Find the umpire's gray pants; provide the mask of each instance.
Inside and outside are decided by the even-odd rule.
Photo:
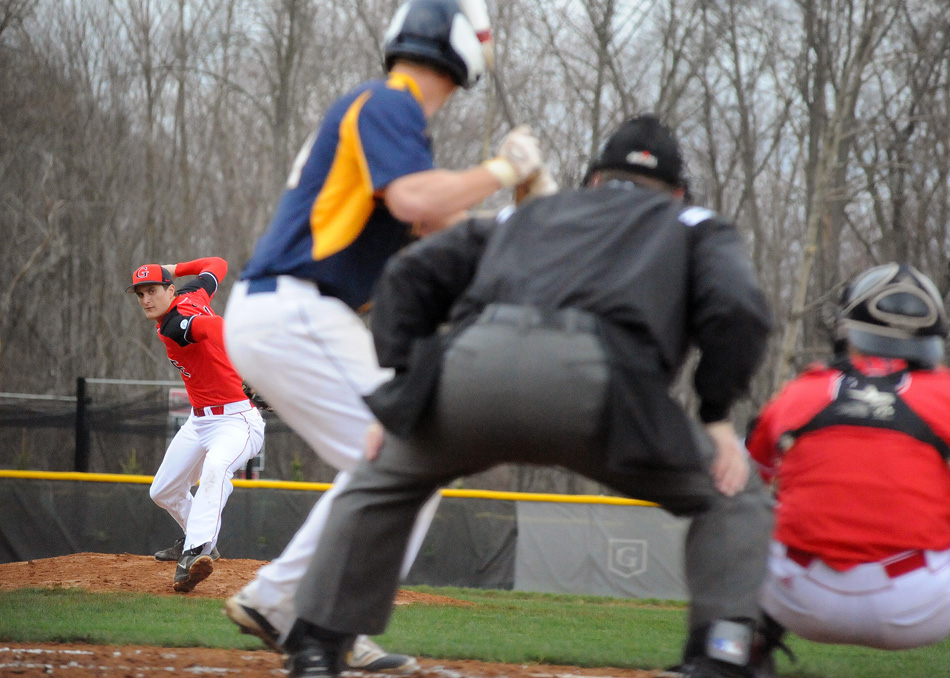
[[[376,460],[358,466],[348,487],[335,500],[321,542],[298,589],[297,613],[304,620],[337,632],[375,634],[385,631],[399,584],[399,569],[416,513],[433,492],[456,477],[476,473],[505,462],[556,465],[566,467],[636,498],[672,505],[684,497],[710,497],[711,508],[693,517],[686,539],[685,560],[686,578],[691,598],[690,628],[721,618],[758,617],[757,595],[764,577],[772,519],[768,499],[756,475],[745,491],[730,499],[716,492],[708,473],[645,472],[624,476],[608,471],[601,429],[609,370],[598,338],[587,332],[539,327],[477,323],[463,332],[447,351],[438,392],[430,415],[409,440],[388,436]]]

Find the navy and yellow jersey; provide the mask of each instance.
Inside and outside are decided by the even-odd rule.
[[[366,82],[335,102],[328,111],[318,131],[307,140],[296,159],[273,220],[241,275],[243,280],[279,275],[290,275],[315,281],[322,294],[337,297],[355,310],[366,303],[387,259],[411,240],[411,226],[394,218],[377,194],[396,178],[433,168],[433,157],[418,85],[405,74],[392,74],[389,79]]]

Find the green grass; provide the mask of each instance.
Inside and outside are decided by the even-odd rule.
[[[419,591],[474,602],[474,607],[405,606],[397,608],[393,623],[381,641],[406,653],[450,659],[473,658],[489,661],[567,664],[571,665],[653,667],[668,665],[675,660],[680,650],[685,609],[682,605],[665,603],[663,609],[648,602],[594,597],[460,589],[435,589],[415,587]],[[634,624],[637,632],[628,632]],[[432,629],[424,635],[420,629]]]
[[[659,668],[676,662],[683,639],[686,608],[680,603],[468,589],[411,587],[417,591],[473,602],[474,606],[397,605],[389,631],[378,639],[388,649],[432,658],[618,667]],[[247,649],[264,649],[258,639],[241,634],[221,612],[221,600],[177,596],[152,596],[127,593],[97,594],[71,589],[0,591],[0,642],[82,642],[111,645],[141,644],[174,647],[205,647]],[[893,652],[811,643],[791,636],[789,643],[800,660],[792,666],[783,655],[779,657],[780,674],[788,678],[932,678],[950,667],[950,641],[917,650]]]
[[[213,599],[142,595],[128,593],[91,593],[76,589],[23,589],[0,593],[0,640],[20,642],[84,642],[110,645],[139,644],[173,647],[211,647],[255,649],[263,645],[255,638],[235,633],[235,626],[221,614],[221,602]]]

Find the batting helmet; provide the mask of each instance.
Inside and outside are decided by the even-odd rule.
[[[455,84],[467,88],[474,86],[486,68],[485,56],[478,36],[469,19],[455,0],[409,0],[398,9],[391,22],[384,39],[384,51],[385,67],[388,73],[397,59],[403,58],[428,65],[448,74]]]
[[[944,356],[944,339],[948,333],[947,315],[941,295],[931,280],[911,265],[890,263],[869,269],[856,277],[846,290],[842,311],[842,323],[849,343],[859,351],[871,355],[904,359],[915,363],[932,366],[942,361]]]

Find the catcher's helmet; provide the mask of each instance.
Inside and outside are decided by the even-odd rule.
[[[456,85],[468,88],[474,86],[486,68],[485,56],[478,36],[470,21],[455,0],[409,0],[398,9],[391,22],[384,39],[384,59],[387,72],[391,69],[395,61],[400,58],[429,65],[448,74]]]
[[[856,277],[846,290],[842,311],[842,325],[849,343],[859,351],[871,355],[904,359],[918,364],[932,366],[942,361],[944,354],[944,339],[948,333],[947,315],[941,296],[932,281],[914,267],[906,264],[889,263],[869,269]]]

